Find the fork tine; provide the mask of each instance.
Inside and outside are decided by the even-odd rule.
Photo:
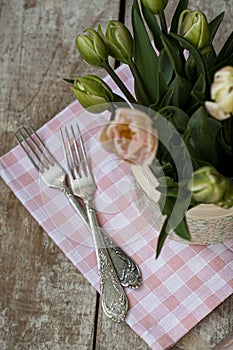
[[[26,147],[25,147],[15,131],[13,131],[15,137],[18,143],[24,151],[31,162],[38,172],[39,171],[41,170],[28,151]],[[29,147],[28,142],[20,130],[18,129],[17,131],[19,132],[24,142],[25,142]],[[33,150],[33,155],[37,158],[36,154],[35,154]]]
[[[73,178],[73,173],[72,171],[73,167],[73,163],[74,163],[71,157],[72,157],[71,147],[70,145],[68,133],[66,125],[64,128],[65,131],[62,130],[62,128],[60,128],[60,135],[61,135],[63,151],[67,165],[68,171],[69,176]],[[68,151],[66,145],[65,138],[68,140]],[[66,138],[64,135],[65,132],[66,136]]]
[[[58,162],[56,160],[38,134],[27,121],[27,126],[23,125],[14,131],[14,135],[17,141],[28,157],[37,171],[44,172],[45,168],[50,169],[48,168]],[[26,148],[23,144],[23,141],[27,146]],[[32,134],[35,134],[33,139]],[[43,150],[39,147],[42,146]],[[44,151],[46,151],[46,155]]]
[[[48,166],[51,165],[53,165],[58,162],[57,161],[54,157],[52,153],[49,150],[46,145],[43,141],[39,135],[31,125],[29,122],[27,122],[28,126],[31,130],[31,134],[34,134],[39,143],[42,145],[44,150],[46,151],[47,155],[42,151],[41,150],[33,139],[28,131],[28,129],[27,131],[24,125],[24,127],[28,135],[32,141],[34,145],[37,149],[41,156],[45,161]]]
[[[74,172],[75,177],[79,176],[79,174],[77,164],[75,157],[77,157],[77,158],[79,162],[79,155],[77,147],[76,140],[73,133],[72,126],[71,129],[72,137],[69,136],[69,133],[67,127],[65,129],[68,142],[68,149],[71,161],[72,168]],[[71,140],[73,141],[74,145],[75,151],[72,150]]]
[[[38,153],[43,156],[43,154],[38,146],[35,142],[25,126],[23,125],[17,130],[25,144],[27,145],[27,149],[20,140],[18,136],[17,139],[21,147],[22,147],[26,154],[32,162],[34,166],[35,166],[37,170],[43,172],[46,166],[47,169],[49,166],[48,162],[45,158],[44,163],[43,163]],[[32,145],[33,143],[34,147],[33,149]],[[31,155],[32,153],[33,157]]]
[[[41,163],[43,169],[44,165],[48,169],[50,164],[53,165],[51,162],[42,151],[39,147],[39,146],[32,137],[32,136],[24,125],[23,124],[22,128],[25,132],[27,136],[35,148],[37,152],[37,154],[25,137],[24,136],[24,140],[36,158],[39,163]],[[38,137],[37,133],[31,128],[31,129],[34,133],[37,139],[40,143],[40,139]],[[42,164],[42,160],[43,158],[43,162]],[[22,136],[22,133],[21,134]]]
[[[80,129],[78,124],[76,124],[79,139],[82,152],[85,163],[85,167],[86,169],[87,175],[91,175],[92,177],[92,172],[90,168],[89,163],[87,156],[86,151],[82,137]]]
[[[77,139],[75,135],[75,131],[73,125],[71,125],[69,129],[65,126],[63,131],[61,128],[60,130],[62,141],[63,149],[65,157],[67,164],[69,175],[74,179],[78,177],[79,178],[80,178],[87,175],[87,171],[83,164],[82,157],[81,153],[79,149]]]
[[[81,154],[79,149],[77,141],[74,130],[73,125],[71,125],[71,131],[73,139],[74,145],[75,155],[77,158],[77,160],[79,165],[80,175],[81,176],[85,175],[86,172],[84,166],[83,162],[81,158]]]

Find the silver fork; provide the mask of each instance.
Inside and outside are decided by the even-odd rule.
[[[67,161],[68,173],[73,193],[83,199],[94,240],[96,251],[97,260],[100,276],[100,288],[102,299],[102,306],[106,315],[118,322],[124,320],[128,310],[128,301],[116,272],[104,240],[92,205],[92,201],[96,190],[96,186],[86,153],[78,124],[76,127],[79,140],[79,148],[75,134],[74,128],[71,124],[70,133],[67,127],[64,127],[64,133],[61,128],[61,134],[65,157]]]
[[[53,155],[49,150],[38,134],[29,123],[27,126],[23,125],[14,132],[14,134],[19,144],[23,149],[30,160],[38,172],[43,181],[50,187],[54,187],[63,192],[76,211],[78,212],[84,222],[89,226],[87,215],[84,209],[67,185],[66,180],[67,175],[65,171],[57,161]],[[141,280],[141,273],[139,268],[134,262],[120,247],[116,246],[112,240],[103,232],[102,232],[104,240],[109,250],[110,255],[118,276],[123,287],[135,288],[139,287]]]

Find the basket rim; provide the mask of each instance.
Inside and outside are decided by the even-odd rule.
[[[150,199],[157,203],[160,195],[159,191],[157,191],[155,187],[158,185],[158,181],[148,166],[133,165],[131,168],[133,174],[137,182],[146,194]],[[200,204],[193,208],[188,210],[186,214],[188,218],[193,219],[209,219],[213,218],[216,219],[220,219],[228,217],[233,217],[233,207],[226,209],[217,206],[213,204]]]

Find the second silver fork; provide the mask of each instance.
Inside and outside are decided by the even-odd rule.
[[[28,125],[23,125],[16,130],[15,130],[14,134],[20,146],[21,146],[31,162],[43,180],[49,187],[53,187],[63,192],[76,211],[77,211],[84,222],[88,225],[88,220],[86,212],[82,206],[66,184],[66,179],[67,175],[65,171],[54,157],[46,145],[42,140],[37,132],[36,132],[29,123]],[[128,255],[118,246],[102,231],[103,237],[106,244],[109,248],[109,252],[122,286],[126,287],[135,288],[139,287],[141,280],[141,276],[140,269]]]
[[[103,237],[101,229],[98,224],[95,212],[92,206],[92,200],[96,190],[96,186],[86,153],[80,131],[77,124],[76,128],[79,139],[79,147],[76,138],[76,134],[72,125],[69,132],[66,126],[63,133],[61,129],[61,134],[65,157],[67,162],[68,173],[72,190],[73,193],[83,199],[91,229],[96,250],[97,261],[100,275],[100,290],[102,298],[102,303],[103,309],[107,316],[118,322],[124,320],[128,310],[128,300],[119,280]]]

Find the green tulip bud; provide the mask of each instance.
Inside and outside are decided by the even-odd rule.
[[[128,63],[128,59],[132,57],[133,53],[133,39],[131,34],[125,25],[120,22],[115,20],[108,21],[108,25],[106,33],[106,39],[105,43],[108,48],[110,55],[116,59],[122,62],[127,64]]]
[[[93,29],[89,28],[85,30],[91,34],[89,35],[84,34],[82,35],[78,35],[76,39],[76,46],[79,52],[82,57],[88,64],[101,67],[103,62],[106,62],[108,57],[108,52],[104,42],[100,35]]]
[[[192,192],[193,197],[196,202],[205,203],[213,203],[219,205],[226,208],[229,204],[233,205],[233,185],[230,179],[225,177],[218,173],[216,169],[210,166],[205,166],[200,168],[194,172],[192,181],[190,181],[188,186],[190,191]]]
[[[141,0],[144,6],[150,11],[154,14],[158,15],[159,12],[164,10],[168,2],[168,0]]]
[[[206,16],[201,12],[197,11],[193,11],[185,10],[181,13],[179,20],[178,29],[178,34],[186,39],[194,45],[199,49],[202,49],[208,42],[210,38],[209,28]]]
[[[93,113],[100,113],[104,111],[109,108],[109,103],[113,102],[114,97],[111,90],[105,82],[98,77],[94,75],[87,75],[82,77],[77,78],[74,82],[74,86],[73,90],[75,95],[77,99],[83,107]]]

